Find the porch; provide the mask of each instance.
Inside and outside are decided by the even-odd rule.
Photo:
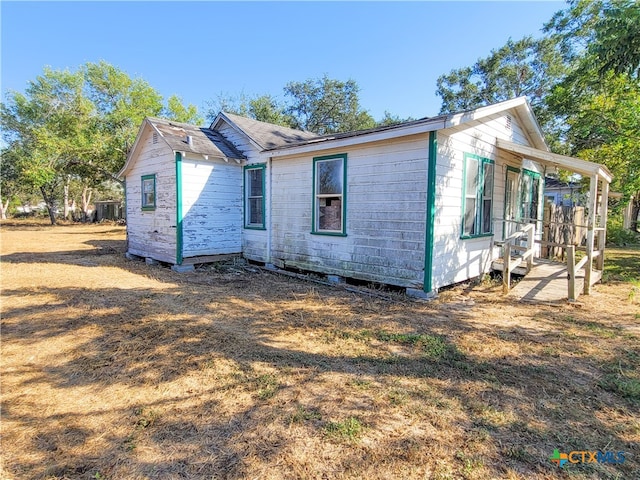
[[[551,222],[535,218],[522,218],[518,220],[507,218],[507,207],[503,218],[496,220],[511,225],[504,231],[513,232],[501,241],[493,242],[500,248],[500,257],[492,263],[492,269],[502,272],[504,293],[524,301],[539,301],[546,302],[575,301],[581,292],[586,295],[591,294],[591,287],[601,279],[604,266],[604,259],[609,188],[612,177],[607,168],[599,164],[548,152],[502,140],[497,140],[498,149],[517,156],[522,160],[526,159],[534,161],[547,167],[571,171],[589,179],[589,193],[586,209],[586,238],[585,245],[555,243],[536,238],[541,230],[550,227]],[[540,258],[541,247],[553,247],[564,252],[565,262],[550,261]],[[511,289],[511,277],[512,273],[525,275],[515,288]]]

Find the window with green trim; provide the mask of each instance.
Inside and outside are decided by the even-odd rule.
[[[489,159],[470,154],[465,154],[463,200],[462,237],[471,237],[492,234],[493,177],[494,173],[494,162]]]
[[[346,197],[345,193],[346,181],[346,168],[347,154],[318,157],[313,159],[313,220],[312,233],[335,235],[345,235],[345,225]]]
[[[247,165],[244,170],[245,214],[245,228],[265,229],[265,165]]]
[[[156,207],[156,178],[155,174],[151,175],[144,175],[141,177],[142,187],[142,196],[141,205],[143,210],[154,210]]]

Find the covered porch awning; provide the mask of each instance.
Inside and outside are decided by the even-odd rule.
[[[548,166],[552,166],[571,171],[586,177],[591,177],[596,176],[606,184],[610,184],[612,180],[612,174],[606,167],[600,164],[576,158],[553,153],[504,140],[498,139],[496,145],[498,149],[504,150]]]
[[[591,290],[591,285],[600,278],[604,265],[604,253],[606,238],[606,230],[609,187],[612,180],[612,173],[603,165],[572,157],[557,154],[504,140],[497,139],[496,144],[497,148],[525,159],[531,160],[546,166],[551,166],[577,173],[590,180],[590,185],[587,209],[588,214],[587,231],[586,257],[576,264],[573,259],[573,254],[568,262],[569,280],[569,300],[575,300],[576,295],[572,290],[572,280],[575,276],[575,272],[582,264],[585,269],[584,293],[589,294]]]

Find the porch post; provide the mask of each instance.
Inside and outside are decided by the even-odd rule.
[[[606,239],[607,218],[608,212],[608,205],[609,183],[603,180],[602,183],[602,196],[600,206],[600,227],[598,239],[598,245],[599,255],[596,262],[598,270],[603,271],[604,267],[604,258]]]
[[[583,293],[588,296],[591,292],[591,281],[593,265],[594,235],[597,200],[597,191],[598,175],[591,176],[590,185],[590,192],[589,196],[587,228],[587,243],[586,247],[587,251],[587,261],[584,268],[585,270],[584,286]]]

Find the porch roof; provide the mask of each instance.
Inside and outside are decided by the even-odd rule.
[[[612,174],[606,167],[600,164],[572,157],[561,155],[500,139],[497,139],[496,148],[516,154],[528,159],[533,160],[542,164],[558,167],[567,170],[589,177],[595,176],[607,183],[611,183],[612,178]]]

